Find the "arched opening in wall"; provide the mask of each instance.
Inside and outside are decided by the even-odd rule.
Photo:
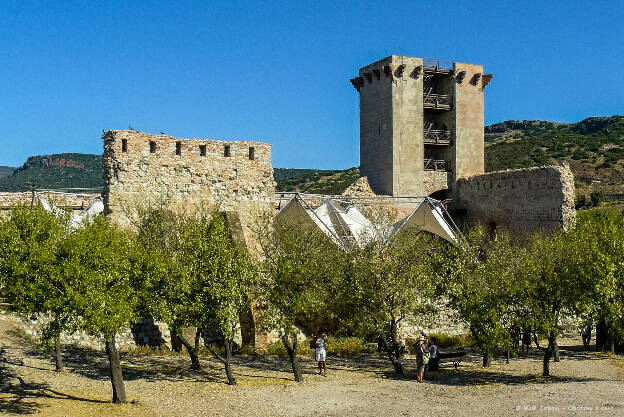
[[[440,190],[436,191],[429,195],[430,198],[443,202],[449,199],[449,190],[447,189],[442,189],[444,190]]]
[[[497,227],[497,223],[493,221],[488,221],[486,224],[487,231],[488,235],[492,238],[495,236]]]

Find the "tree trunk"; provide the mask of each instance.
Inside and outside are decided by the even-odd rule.
[[[193,346],[183,337],[181,333],[175,335],[180,342],[187,350],[189,354],[191,360],[192,366],[191,364],[191,369],[196,370],[201,370],[201,364],[199,360],[198,354],[198,350]]]
[[[61,340],[57,339],[55,345],[54,351],[56,370],[58,372],[62,372],[64,369],[62,358],[62,352],[61,348],[60,341]]]
[[[378,346],[382,347],[386,352],[394,368],[395,373],[400,375],[404,374],[404,369],[402,361],[402,356],[395,354],[394,349],[388,343],[384,334],[380,334],[378,341]],[[382,351],[379,348],[378,351]]]
[[[560,362],[560,352],[559,347],[556,341],[556,339],[554,343],[554,347],[553,358],[554,362]]]
[[[226,352],[225,360],[225,364],[224,362],[226,374],[228,381],[228,385],[236,385],[236,381],[232,372],[231,367],[231,355],[232,339],[226,338],[224,342],[225,346],[225,354]]]
[[[178,333],[174,330],[170,330],[171,343],[172,349],[173,350],[177,352],[182,352],[182,346],[183,346],[178,337]]]
[[[609,341],[609,349],[612,354],[615,354],[615,335],[613,331],[609,331],[608,337]]]
[[[543,376],[546,377],[550,376],[550,360],[555,350],[556,343],[556,339],[554,333],[555,332],[551,332],[548,339],[548,346],[545,350],[543,362]]]
[[[127,401],[126,393],[122,373],[119,353],[115,345],[115,336],[113,335],[105,344],[106,352],[109,358],[109,366],[110,378],[112,385],[113,394],[112,403],[126,403]]]
[[[596,338],[595,336],[596,350],[598,351],[602,351],[606,350],[607,346],[607,328],[606,323],[604,319],[600,319],[597,324],[596,329]]]
[[[303,376],[301,368],[297,356],[297,348],[298,342],[296,334],[294,334],[294,339],[291,347],[288,335],[284,333],[281,338],[289,356],[291,363],[294,376],[296,382],[303,382]]]
[[[195,351],[198,352],[200,347],[201,328],[199,327],[197,327],[195,336],[194,345]]]
[[[218,360],[224,364],[225,368],[226,375],[228,380],[228,385],[236,385],[236,381],[234,377],[233,373],[231,369],[231,356],[232,349],[231,349],[233,341],[228,338],[224,338],[225,357],[222,356],[217,352],[212,344],[208,344],[206,345],[208,349]]]
[[[482,365],[484,367],[490,367],[491,365],[493,354],[488,352],[483,352]]]

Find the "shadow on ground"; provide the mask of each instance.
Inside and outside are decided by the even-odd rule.
[[[106,403],[102,401],[78,397],[53,390],[48,385],[41,383],[28,383],[11,371],[11,366],[22,366],[3,361],[0,365],[0,409],[2,413],[15,414],[30,414],[37,413],[43,406],[36,400],[45,398],[86,402],[95,403]]]

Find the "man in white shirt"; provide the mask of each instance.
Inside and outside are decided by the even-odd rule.
[[[315,357],[318,364],[319,370],[319,375],[327,376],[326,353],[326,345],[328,341],[327,333],[323,332],[320,337],[316,337],[316,342]]]

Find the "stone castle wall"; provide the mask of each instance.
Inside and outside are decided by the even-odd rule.
[[[512,234],[523,234],[541,231],[549,232],[574,224],[576,216],[574,206],[575,191],[573,175],[568,166],[550,166],[494,172],[458,180],[454,196],[454,207],[464,212],[464,221],[468,224],[480,223],[490,228],[501,226],[508,228]]]
[[[118,223],[125,224],[132,218],[133,210],[138,206],[166,203],[178,208],[195,210],[199,206],[217,206],[222,211],[235,211],[239,213],[245,237],[250,238],[254,228],[272,212],[275,188],[271,158],[271,144],[248,141],[219,141],[204,139],[181,139],[163,135],[152,135],[140,132],[124,130],[112,130],[105,133],[102,138],[104,142],[103,163],[105,185],[103,195],[106,212]]]

